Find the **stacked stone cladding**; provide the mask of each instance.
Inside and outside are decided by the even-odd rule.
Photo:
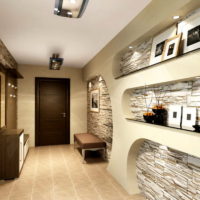
[[[191,81],[185,81],[159,86],[149,87],[133,90],[130,96],[130,107],[132,114],[133,119],[141,121],[144,121],[143,116],[144,112],[151,111],[153,106],[157,104],[156,97],[155,99],[155,94],[160,97],[160,104],[163,104],[168,111],[169,105],[179,105],[191,107],[196,107],[197,109],[197,123],[200,124],[200,79],[195,79]]]
[[[151,141],[146,140],[141,146],[138,154],[136,163],[137,169],[137,177],[140,190],[143,192],[147,200],[200,200],[200,158],[195,157],[187,154],[167,147]]]
[[[0,64],[6,68],[17,68],[17,63],[6,47],[2,41],[0,39]]]
[[[152,39],[149,39],[138,45],[133,46],[133,48],[128,51],[121,57],[120,66],[120,75],[126,75],[133,72],[144,68],[148,66],[149,66],[150,57],[152,45]]]
[[[97,77],[89,82],[93,83],[91,88],[88,87],[88,118],[87,122],[88,132],[97,135],[97,136],[105,141],[107,145],[107,158],[109,159],[110,157],[112,146],[113,131],[112,112],[111,102],[108,89],[104,80],[100,79],[100,81],[99,82],[99,77]],[[90,109],[90,91],[95,89],[99,89],[100,93],[100,111],[98,112],[91,112]]]

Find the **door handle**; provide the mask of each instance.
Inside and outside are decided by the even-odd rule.
[[[64,117],[62,118],[66,118],[66,113],[61,113],[61,115]]]

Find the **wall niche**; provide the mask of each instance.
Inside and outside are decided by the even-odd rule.
[[[200,125],[200,77],[195,77],[186,80],[172,81],[172,82],[157,84],[135,88],[130,89],[126,90],[123,96],[123,107],[125,118],[130,120],[150,123],[153,124],[165,126],[187,130],[199,132],[198,128]],[[183,111],[185,108],[195,110],[195,122],[191,126],[187,128],[184,123],[183,118]],[[170,109],[174,106],[180,106],[180,123],[172,125],[170,121],[170,115],[171,111]],[[162,123],[157,120],[157,112],[161,112],[161,111],[165,112]],[[147,119],[145,114],[149,116]],[[152,121],[148,119],[153,119]],[[197,125],[194,127],[192,126]]]
[[[176,58],[184,56],[194,51],[200,51],[200,40],[195,38],[195,34],[197,34],[199,39],[200,30],[199,32],[200,21],[200,8],[184,12],[184,13],[179,20],[175,21],[167,26],[163,28],[158,30],[153,28],[152,30],[136,39],[131,44],[120,51],[113,57],[113,62],[112,66],[114,79],[117,79],[136,72],[155,66],[170,60],[172,61]],[[194,31],[198,29],[198,31]]]
[[[200,158],[195,157],[187,154],[148,140],[145,140],[141,146],[139,150],[136,162],[136,167],[138,183],[140,189],[145,196],[147,200],[167,200],[171,199],[176,200],[196,200],[200,199],[199,189],[200,187]]]
[[[88,112],[87,127],[88,133],[91,133],[96,135],[107,143],[107,158],[109,159],[110,157],[112,146],[113,131],[112,112],[111,101],[108,89],[105,80],[100,76],[98,76],[88,82],[87,103],[88,104],[87,108]],[[91,111],[91,95],[92,91],[99,91],[99,109],[97,112]]]

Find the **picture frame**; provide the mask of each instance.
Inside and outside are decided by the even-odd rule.
[[[194,127],[192,126],[196,125],[197,112],[197,108],[191,107],[183,107],[182,122],[182,129],[184,129],[194,131]]]
[[[100,90],[98,89],[93,89],[95,90],[91,90],[90,93],[90,111],[93,112],[99,112],[100,110]]]
[[[177,30],[176,25],[174,25],[172,26],[163,32],[153,38],[152,49],[151,48],[150,62],[149,64],[151,65],[161,62],[162,60],[164,49],[165,43],[167,39],[168,41],[168,39],[173,37],[176,36],[176,32]]]
[[[177,35],[167,40],[166,40],[163,53],[162,60],[165,60],[170,59],[174,57],[178,56],[179,52],[179,48],[182,34],[181,33]]]
[[[184,20],[179,23],[178,24],[178,33],[182,33],[182,40],[181,40],[183,48],[183,54],[200,48],[200,9],[197,9],[191,14],[187,16]]]
[[[169,106],[168,115],[168,126],[177,128],[181,128],[182,112],[182,106],[180,105],[171,105]]]

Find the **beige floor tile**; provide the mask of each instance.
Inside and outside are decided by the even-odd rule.
[[[23,195],[16,195],[10,196],[9,200],[31,200],[32,196],[31,198],[31,195],[25,195],[21,194]]]
[[[54,195],[52,191],[46,192],[35,192],[37,191],[33,192],[32,197],[32,199],[30,200],[54,200],[55,199],[53,195]]]
[[[3,196],[5,195],[1,195],[0,198],[0,199],[5,200],[9,200],[9,196],[7,195]]]
[[[14,182],[15,181],[0,181],[0,197],[3,196],[5,197],[9,195],[12,189]]]
[[[73,199],[77,199],[76,196],[76,195],[73,189],[71,187],[69,190],[69,188],[65,190],[55,191],[54,192],[54,198],[57,200],[71,199],[69,198]]]
[[[72,145],[61,145],[59,146],[52,146],[32,148],[30,150],[19,179],[12,181],[0,181],[0,199],[5,200],[144,200],[144,197],[140,195],[129,195],[115,180],[106,170],[108,163],[105,162],[99,159],[88,159],[89,163],[83,164],[82,159],[78,151],[74,150]]]

